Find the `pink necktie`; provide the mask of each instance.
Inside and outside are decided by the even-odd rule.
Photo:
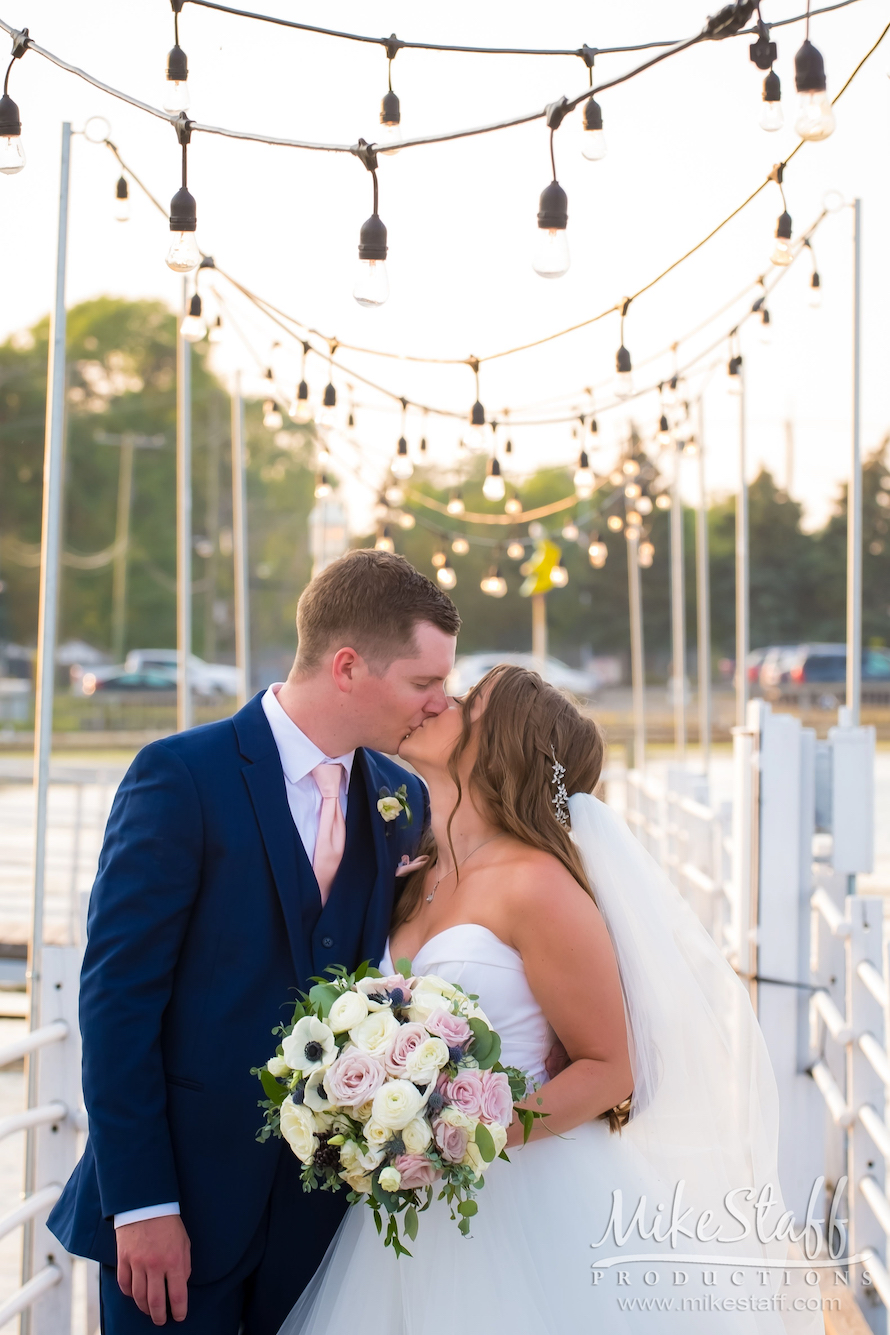
[[[323,906],[326,901],[345,849],[346,827],[340,804],[340,786],[343,767],[338,763],[323,763],[316,766],[311,773],[322,795],[322,801],[313,867],[319,886]]]

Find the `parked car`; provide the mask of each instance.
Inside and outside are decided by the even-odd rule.
[[[232,665],[208,663],[195,655],[189,657],[189,669],[192,688],[196,695],[208,697],[237,695],[239,680],[238,669]],[[175,649],[133,649],[127,655],[124,666],[127,672],[137,672],[154,668],[176,671],[179,652]]]
[[[445,687],[447,693],[454,696],[461,696],[471,689],[491,668],[503,663],[519,665],[534,671],[541,671],[541,675],[551,684],[580,697],[588,697],[594,694],[599,684],[594,673],[570,668],[559,660],[550,656],[545,657],[543,665],[532,654],[484,652],[457,657],[452,671],[446,680]]]
[[[770,646],[763,657],[759,672],[759,684],[763,690],[778,685],[783,679],[787,680],[787,674],[789,670],[789,658],[797,652],[799,646],[791,645]]]
[[[119,666],[109,667],[98,667],[84,673],[79,682],[80,694],[89,697],[97,693],[112,692],[141,692],[162,691],[176,694],[176,672],[166,668],[153,668],[136,671],[129,671]]]
[[[799,645],[787,650],[771,671],[768,680],[763,680],[764,692],[768,699],[833,709],[845,700],[847,653],[845,644],[823,643]],[[890,650],[883,648],[867,648],[862,650],[862,703],[890,704]]]

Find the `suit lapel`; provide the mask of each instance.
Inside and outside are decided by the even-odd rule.
[[[387,839],[388,826],[377,810],[378,792],[384,781],[372,758],[361,748],[356,751],[356,762],[360,765],[369,803],[377,866],[377,873],[365,917],[360,957],[370,959],[375,966],[382,956],[388,934],[394,891],[394,876],[395,854],[390,845],[393,838]]]

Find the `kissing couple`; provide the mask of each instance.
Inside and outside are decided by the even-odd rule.
[[[771,1182],[779,1204],[777,1087],[747,992],[701,924],[619,819],[594,796],[603,763],[603,739],[594,721],[533,671],[497,666],[460,701],[444,694],[461,620],[450,598],[402,558],[383,551],[351,551],[311,580],[297,608],[298,651],[288,679],[259,694],[233,717],[152,743],[137,755],[115,796],[91,898],[80,994],[84,1095],[90,1128],[85,1151],[48,1222],[68,1252],[99,1261],[102,1332],[139,1335],[171,1320],[193,1335],[388,1335],[451,1335],[456,1321],[538,1335],[581,1329],[639,1333],[651,1330],[651,1311],[627,1302],[646,1272],[662,1280],[701,1257],[745,1281],[724,1284],[727,1309],[661,1311],[659,1332],[817,1335],[823,1318],[776,1301],[797,1291],[788,1239],[756,1236],[655,1228],[681,1187],[683,1205],[719,1216],[729,1192],[750,1223],[755,1193]],[[303,1192],[300,1163],[285,1140],[256,1141],[261,1119],[254,1068],[265,1063],[289,1000],[332,965],[352,970],[367,958],[388,974],[402,957],[476,995],[502,1040],[502,1061],[529,1071],[539,1087],[526,1104],[540,1112],[527,1145],[518,1115],[507,1133],[507,1156],[487,1168],[484,1202],[467,1239],[454,1228],[446,1201],[432,1200],[409,1259],[384,1250],[369,1209],[347,1209],[344,1192]],[[638,1201],[648,1225],[632,1240],[627,1222]],[[601,1248],[617,1203],[626,1227]]]

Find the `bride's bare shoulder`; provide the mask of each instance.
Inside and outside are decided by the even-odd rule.
[[[545,851],[525,846],[518,841],[511,851],[508,864],[501,868],[503,889],[515,911],[535,916],[552,911],[557,907],[582,909],[585,903],[593,908],[591,897],[557,857]]]

